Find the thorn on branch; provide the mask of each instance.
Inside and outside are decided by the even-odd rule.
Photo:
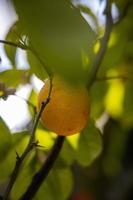
[[[18,153],[16,152],[18,151],[15,151],[16,155],[16,160],[17,162],[20,161],[20,157]]]

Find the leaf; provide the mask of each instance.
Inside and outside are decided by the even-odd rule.
[[[105,98],[105,104],[106,110],[113,118],[117,118],[121,116],[123,111],[123,107],[124,91],[124,87],[122,81],[118,80],[113,80],[115,81],[110,82],[110,86]]]
[[[106,82],[104,81],[102,82],[95,82],[92,86],[90,93],[91,99],[91,118],[95,119],[99,118],[104,111],[104,103],[103,101],[105,96],[107,92],[108,86]]]
[[[33,73],[39,78],[40,78],[43,82],[45,78],[46,79],[48,76],[48,75],[45,69],[45,68],[35,56],[31,51],[27,51],[27,55],[30,67],[31,72]]]
[[[123,156],[125,153],[126,145],[128,136],[127,131],[124,127],[123,129],[123,124],[121,124],[117,121],[113,119],[110,118],[106,125],[105,124],[104,133],[104,154],[102,164],[103,162],[103,170],[106,175],[106,176],[110,177],[113,176],[115,177],[123,171],[122,160],[123,162]]]
[[[90,18],[91,16],[92,23],[95,28],[98,33],[100,29],[98,22],[98,20],[96,16],[93,12],[88,6],[84,5],[83,5],[79,3],[77,6],[77,8],[79,8],[82,13],[87,14]]]
[[[28,160],[28,163],[24,165],[25,166],[21,168],[21,172],[20,172],[18,177],[16,181],[15,182],[14,186],[11,192],[11,198],[14,200],[18,200],[22,195],[25,191],[30,183],[32,179],[32,177],[34,174],[35,173],[34,166],[31,165],[34,163],[32,163],[34,156],[34,152],[31,152],[33,153],[29,153],[31,154],[27,156],[29,157],[25,160]]]
[[[39,200],[43,198],[49,200],[64,200],[68,199],[69,196],[71,191],[72,191],[73,183],[73,179],[72,174],[69,168],[61,168],[59,169],[52,169],[49,174],[48,177],[39,190],[36,196],[35,200]]]
[[[98,128],[97,130],[94,124],[94,123],[95,122],[89,121],[87,126],[86,127],[80,134],[80,136],[78,144],[78,148],[76,154],[76,159],[81,165],[86,166],[90,165],[97,157],[101,153],[102,149],[102,140]]]
[[[42,146],[41,149],[42,150],[48,151],[52,147],[54,143],[54,139],[52,133],[44,130],[42,129],[37,129],[36,136],[36,141],[38,141],[40,146]]]
[[[125,124],[127,126],[132,127],[133,121],[133,105],[132,107],[133,101],[133,91],[132,93],[133,89],[133,83],[128,82],[126,85],[125,90],[124,102],[123,109],[123,114],[122,118],[123,124]]]
[[[5,123],[1,117],[0,118],[0,160],[3,160],[4,159],[7,152],[11,146],[11,135],[10,131]]]
[[[68,140],[65,140],[64,144],[63,145],[62,149],[60,153],[60,156],[66,166],[70,166],[73,162],[75,159],[75,151],[70,144]]]
[[[24,70],[10,69],[12,70],[7,70],[0,73],[0,81],[6,84],[6,86],[9,86],[16,87],[20,84],[22,84],[26,82],[27,81],[28,81],[29,72],[28,70]]]
[[[14,43],[18,43],[19,42],[18,29],[17,31],[18,27],[18,23],[15,23],[9,30],[7,35],[6,36],[6,40]],[[5,44],[4,46],[5,50],[7,56],[11,62],[13,67],[14,67],[16,63],[15,62],[16,52],[17,48],[13,46]]]
[[[32,105],[28,104],[28,108],[29,108],[29,110],[32,116],[34,117],[35,116],[35,108],[37,106],[37,98],[38,96],[34,89],[32,89],[28,101],[33,104]],[[34,108],[33,108],[34,105]],[[33,106],[32,105],[33,105]]]
[[[90,65],[92,57],[92,47],[96,36],[88,24],[85,20],[81,15],[78,9],[74,8],[69,1],[63,0],[54,1],[50,0],[38,0],[40,1],[33,0],[31,5],[25,0],[21,1],[17,0],[14,0],[14,4],[17,12],[19,16],[20,23],[23,29],[27,34],[32,45],[42,59],[45,60],[46,65],[55,72],[59,73],[68,79],[75,82],[82,81],[86,81],[88,74],[87,75],[89,65]],[[82,60],[82,52],[84,52],[88,58],[89,62],[84,67]]]
[[[10,176],[14,168],[16,161],[16,151],[20,156],[24,150],[26,146],[28,141],[29,135],[27,132],[23,132],[21,133],[17,133],[10,135],[10,139],[8,139],[8,144],[10,141],[10,146],[5,145],[6,151],[7,152],[2,151],[2,149],[0,149],[1,155],[3,155],[5,156],[1,158],[2,160],[1,159],[0,170],[0,177],[1,179],[5,179],[5,178],[9,177],[9,174]]]

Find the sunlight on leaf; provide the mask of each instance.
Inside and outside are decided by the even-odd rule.
[[[95,55],[99,50],[100,48],[100,41],[97,41],[94,46],[93,48],[94,50]]]
[[[41,129],[37,129],[36,135],[36,139],[39,143],[40,146],[43,146],[39,149],[44,150],[42,149],[46,150],[50,149],[52,146],[54,142],[54,139],[52,133]]]
[[[121,81],[122,80],[112,80],[114,81],[110,81],[110,84],[109,89],[106,95],[105,99],[104,103],[105,102],[106,111],[110,113],[111,115],[115,117],[119,117],[122,113],[123,112],[123,108],[124,92],[124,87]],[[114,71],[108,74],[112,75],[116,75],[118,74]]]
[[[78,148],[78,143],[80,136],[80,135],[78,132],[77,134],[67,137],[67,139],[71,145],[75,150]]]

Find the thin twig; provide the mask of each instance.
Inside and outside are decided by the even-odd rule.
[[[112,31],[113,22],[111,14],[111,10],[109,0],[107,0],[106,3],[106,7],[104,13],[106,16],[105,32],[103,38],[101,40],[100,48],[94,60],[94,62],[92,66],[92,69],[89,75],[90,78],[89,79],[87,86],[87,87],[89,90],[91,86],[94,82],[96,78],[96,76],[100,67],[101,64],[106,51],[108,42],[110,37],[111,29]]]
[[[24,194],[20,199],[21,200],[29,200],[33,199],[33,198],[37,192],[39,188],[44,181],[48,175],[49,171],[52,169],[53,165],[55,162],[62,147],[65,137],[63,136],[58,136],[56,141],[49,155],[39,171],[35,174],[27,190]]]
[[[25,158],[34,147],[38,146],[38,142],[35,142],[35,134],[37,126],[39,122],[39,120],[44,109],[49,102],[50,101],[50,97],[52,89],[52,77],[50,80],[50,84],[49,93],[47,99],[43,102],[42,103],[41,109],[40,110],[37,114],[35,118],[35,120],[32,128],[31,135],[30,139],[29,140],[28,144],[26,148],[20,157],[17,153],[16,160],[16,164],[15,166],[12,174],[8,185],[5,192],[3,199],[6,200],[7,200],[9,195],[16,180],[18,176],[20,169],[21,166]]]
[[[1,43],[15,47],[22,48],[20,49],[27,50],[28,48],[28,46],[20,43],[15,43],[11,41],[4,40],[0,40],[0,44]]]

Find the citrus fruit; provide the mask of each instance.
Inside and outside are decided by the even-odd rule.
[[[51,94],[50,101],[46,106],[43,111],[41,117],[41,121],[47,129],[58,134],[58,135],[62,135],[66,136],[78,133],[84,128],[88,120],[88,119],[90,112],[90,101],[89,97],[88,92],[85,86],[81,85],[75,86],[71,85],[63,79],[60,77],[56,75],[53,79],[52,84],[52,89]],[[39,93],[38,98],[38,112],[40,108],[43,101],[45,101],[48,96],[50,84],[50,80],[46,80],[43,87],[42,88]]]

